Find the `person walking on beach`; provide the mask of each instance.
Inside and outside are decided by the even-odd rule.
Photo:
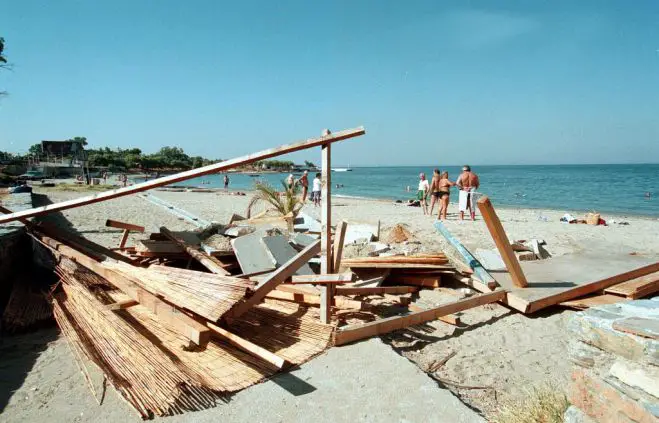
[[[439,185],[440,205],[439,209],[438,218],[440,220],[444,219],[445,221],[447,218],[447,212],[449,204],[450,194],[450,188],[456,184],[449,180],[449,175],[447,171],[444,171],[440,176],[439,181]]]
[[[313,202],[316,207],[320,205],[321,199],[321,190],[322,184],[321,177],[321,173],[316,173],[316,176],[313,181],[312,191],[311,198]]]
[[[301,199],[302,197],[302,203],[305,203],[307,198],[309,182],[308,179],[308,171],[305,170],[302,176],[298,179],[298,183],[302,186],[302,194]]]
[[[428,214],[427,195],[428,197],[430,186],[429,188],[429,183],[425,176],[425,173],[419,173],[419,182],[417,194],[417,199],[420,203],[424,215]]]
[[[286,180],[286,186],[289,190],[293,189],[295,182],[294,176],[293,174],[289,174]]]
[[[228,190],[229,185],[230,181],[228,174],[225,174],[223,178],[224,187],[225,191]]]
[[[470,166],[466,165],[462,168],[462,173],[458,178],[455,184],[459,190],[459,203],[460,219],[464,221],[464,211],[469,210],[472,222],[475,218],[475,201],[474,197],[475,191],[480,187],[479,177],[473,172],[471,170]]]
[[[439,193],[440,169],[434,169],[432,179],[430,183],[429,190],[431,196],[431,200],[430,209],[428,215],[432,215],[435,205],[440,199]]]

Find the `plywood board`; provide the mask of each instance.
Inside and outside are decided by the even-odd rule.
[[[577,255],[566,255],[545,260],[520,263],[528,281],[528,288],[518,288],[514,286],[508,273],[498,273],[494,275],[499,285],[508,290],[507,301],[509,306],[524,313],[532,313],[541,309],[590,294],[598,292],[618,283],[654,272],[659,270],[659,264],[649,257],[612,255],[608,256],[592,254],[581,254]]]
[[[581,310],[596,306],[619,303],[622,302],[629,301],[628,299],[616,295],[604,294],[596,294],[588,296],[567,301],[560,303],[560,305],[566,307]]]
[[[606,293],[614,294],[624,296],[631,299],[638,299],[652,294],[659,291],[659,271],[651,274],[630,280],[610,287],[605,290]]]

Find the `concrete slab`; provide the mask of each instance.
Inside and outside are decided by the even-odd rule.
[[[172,423],[189,422],[202,423],[209,422],[310,422],[320,423],[365,422],[392,423],[396,422],[481,423],[485,420],[462,403],[447,390],[442,389],[413,363],[402,357],[378,339],[333,349],[289,373],[281,374],[268,381],[240,392],[212,409],[163,418],[155,418],[156,422]],[[11,393],[0,417],[0,421],[25,422],[45,421],[110,422],[141,421],[135,412],[119,399],[115,391],[109,386],[103,405],[98,406],[88,388],[62,336],[53,341],[58,331],[52,330],[14,338],[0,348],[0,361],[6,365],[13,383],[7,378],[0,382]]]
[[[277,236],[261,237],[261,242],[270,253],[274,259],[277,267],[281,266],[287,262],[298,253],[289,242],[287,237],[281,235]],[[309,275],[314,273],[308,264],[304,263],[295,273],[297,275]]]
[[[265,235],[261,232],[257,232],[236,238],[231,241],[233,249],[243,274],[248,274],[275,270],[275,261],[261,241],[261,238]]]

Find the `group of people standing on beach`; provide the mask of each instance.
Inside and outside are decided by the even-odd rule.
[[[470,214],[471,219],[475,221],[475,202],[477,194],[476,191],[480,185],[479,177],[471,170],[470,166],[466,165],[462,167],[462,172],[455,182],[450,181],[448,172],[442,172],[438,169],[434,169],[432,178],[430,182],[426,179],[425,172],[419,175],[419,182],[417,194],[417,198],[423,211],[424,215],[432,215],[436,202],[439,208],[438,215],[439,220],[446,219],[449,203],[451,187],[456,186],[459,191],[459,203],[460,219],[464,220],[464,212],[468,210]],[[429,210],[427,200],[430,195],[431,201]]]
[[[305,204],[308,193],[309,184],[308,175],[308,171],[305,170],[300,178],[296,180],[293,174],[289,174],[285,182],[288,189],[291,190],[298,184],[302,187],[301,201]],[[322,184],[321,177],[321,173],[316,173],[316,175],[312,182],[312,191],[310,197],[310,199],[315,206],[319,206],[321,201],[321,190]]]

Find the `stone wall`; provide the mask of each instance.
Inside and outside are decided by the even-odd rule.
[[[651,300],[640,300],[600,306],[575,314],[567,326],[570,333],[570,358],[575,364],[569,389],[569,398],[572,405],[565,415],[565,423],[599,422],[604,423],[659,422],[659,296]]]

